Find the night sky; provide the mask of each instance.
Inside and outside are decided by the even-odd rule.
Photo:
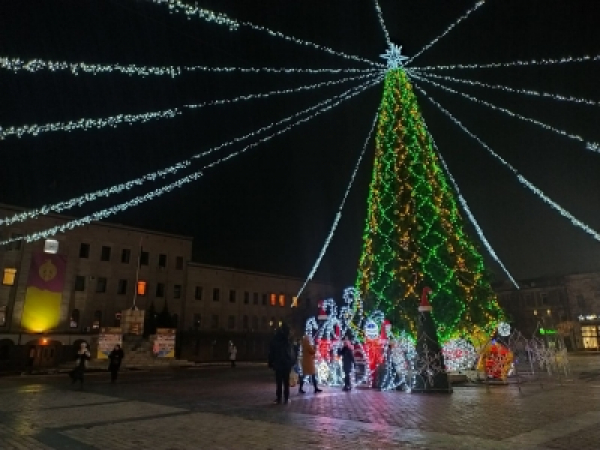
[[[196,261],[305,277],[319,254],[380,101],[382,86],[377,86],[331,111],[207,172],[200,181],[109,219],[113,222],[193,236]],[[35,1],[1,0],[0,5],[0,53],[1,57],[110,64],[239,66],[244,67],[364,68],[368,66],[245,29],[230,32],[227,27],[184,18],[148,1],[106,0]],[[34,208],[134,178],[261,127],[346,90],[354,84],[186,112],[177,118],[89,131],[55,132],[0,141],[0,202]],[[600,244],[578,229],[518,183],[515,177],[421,96],[422,112],[468,203],[498,255],[516,278],[600,270]],[[345,75],[212,74],[192,73],[176,77],[131,77],[119,74],[13,73],[0,69],[0,126],[6,127],[152,111],[340,78]],[[490,0],[412,64],[416,65],[499,62],[600,54],[600,11],[597,0]],[[600,154],[587,151],[584,145],[423,84],[430,94],[549,196],[593,228],[600,231]],[[202,0],[201,6],[377,62],[386,45],[371,0]],[[449,71],[439,74],[599,100],[600,61],[557,66]],[[379,0],[390,34],[408,56],[416,53],[475,3],[471,0]],[[343,285],[353,284],[361,248],[373,154],[372,142],[348,201],[339,229],[316,277]],[[457,89],[599,143],[600,108],[452,85]],[[162,180],[71,211],[68,215],[81,216],[161,186]],[[223,150],[221,156],[238,149],[239,145]],[[489,265],[502,278],[497,266]]]

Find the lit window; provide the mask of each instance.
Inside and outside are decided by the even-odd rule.
[[[137,295],[143,296],[146,294],[147,282],[145,281],[138,281],[137,284]]]
[[[279,297],[279,306],[280,306],[284,307],[285,305],[285,296],[284,294],[280,294]]]
[[[6,268],[4,269],[2,285],[12,286],[14,285],[16,276],[16,269],[12,268]]]
[[[547,315],[551,315],[551,311],[549,308],[547,311]]]
[[[291,307],[297,307],[298,305],[298,298],[295,296],[292,297],[292,302]]]
[[[271,306],[276,306],[277,302],[277,295],[273,293],[270,296],[270,302]]]
[[[533,314],[537,316],[538,312],[539,311],[535,310],[534,309]]]

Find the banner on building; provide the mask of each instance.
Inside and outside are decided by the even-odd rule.
[[[169,358],[175,358],[176,329],[168,328],[157,328],[153,348],[153,352],[156,357]]]
[[[60,309],[65,280],[66,268],[66,257],[62,255],[38,252],[32,254],[22,317],[22,327],[30,331],[37,332],[43,332],[53,329],[60,323]]]
[[[122,335],[120,327],[114,327],[112,328],[101,328],[98,339],[98,348],[96,357],[99,359],[108,359],[108,356],[115,346],[116,345],[122,346]]]

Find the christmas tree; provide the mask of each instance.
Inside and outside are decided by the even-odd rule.
[[[460,336],[491,335],[503,315],[486,276],[482,256],[467,236],[454,193],[443,172],[419,110],[414,92],[402,66],[389,69],[385,77],[383,97],[379,112],[374,166],[368,201],[368,212],[356,286],[367,302],[366,307],[381,309],[397,328],[416,336],[416,317],[420,289],[426,285],[432,288],[430,299],[434,311],[433,316],[441,341]]]

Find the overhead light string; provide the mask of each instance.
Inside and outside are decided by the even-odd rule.
[[[385,37],[386,41],[386,45],[389,47],[391,44],[391,39],[384,21],[382,11],[380,6],[378,0],[373,0],[374,4],[377,14],[380,25]]]
[[[485,0],[480,0],[471,8],[445,29],[444,32],[435,38],[428,44],[422,49],[413,56],[406,61],[405,65],[407,66],[438,42],[441,39],[447,35],[453,29],[464,20],[470,16],[474,12],[482,6],[485,2]]]
[[[306,122],[323,113],[356,96],[369,88],[379,84],[382,77],[366,82],[359,86],[326,101],[327,104],[308,116],[300,119],[282,129],[262,138],[256,142],[247,145],[243,148],[205,166],[201,169],[161,188],[153,190],[144,195],[138,196],[130,200],[96,212],[79,219],[72,220],[62,224],[20,237],[14,237],[0,242],[0,246],[6,245],[12,242],[23,240],[27,242],[31,242],[47,238],[84,225],[107,218],[113,215],[154,199],[168,192],[197,180],[203,176],[203,171],[216,166],[257,146],[271,139],[288,131],[299,124]]]
[[[295,93],[327,86],[332,86],[354,80],[362,79],[374,75],[374,72],[361,75],[301,86],[296,88],[275,90],[265,93],[243,95],[230,99],[213,100],[199,104],[191,104],[160,111],[137,114],[123,114],[102,118],[83,118],[66,122],[57,122],[40,125],[35,124],[22,126],[0,127],[0,140],[13,136],[20,138],[27,135],[36,136],[42,133],[61,131],[69,132],[79,130],[87,131],[93,129],[101,129],[107,127],[115,128],[123,124],[146,123],[152,120],[157,120],[175,117],[183,113],[182,109],[197,109],[208,106],[219,105],[247,100],[266,98],[276,95]]]
[[[542,59],[520,60],[509,62],[504,62],[477,64],[460,64],[448,65],[426,66],[412,66],[411,69],[422,70],[451,70],[474,69],[506,68],[515,67],[538,66],[555,65],[599,61],[600,61],[600,55],[591,56],[583,55],[585,56],[576,57],[568,56],[555,59]]]
[[[506,114],[511,117],[537,125],[544,129],[576,141],[582,142],[588,150],[600,153],[599,143],[585,140],[582,136],[570,133],[564,130],[557,128],[535,119],[524,116],[507,109],[477,98],[465,93],[457,91],[444,85],[435,82],[424,76],[417,75],[415,72],[411,71],[409,74],[411,78],[419,80],[432,85],[448,92],[459,95],[471,101]]]
[[[296,297],[299,298],[308,284],[313,278],[331,242],[342,216],[343,209],[347,200],[348,196],[353,185],[361,163],[365,154],[370,140],[377,123],[378,113],[376,113],[369,132],[354,168],[340,204],[337,211],[329,233],[313,266],[308,276],[299,290]]]
[[[518,89],[503,85],[495,84],[494,85],[473,80],[457,78],[449,76],[439,75],[434,73],[412,70],[411,72],[417,75],[429,78],[443,80],[455,83],[462,84],[494,90],[517,94],[521,94],[534,97],[546,98],[561,101],[588,105],[591,106],[600,106],[600,102],[569,96],[528,89]]]
[[[106,198],[110,196],[141,185],[148,181],[154,181],[158,178],[163,178],[168,175],[175,174],[180,170],[190,166],[194,160],[200,159],[233,144],[241,142],[292,120],[329,103],[332,99],[327,99],[307,108],[302,110],[281,120],[269,124],[247,134],[236,137],[217,146],[215,146],[203,152],[195,154],[187,160],[183,160],[163,169],[151,172],[137,178],[128,181],[124,183],[120,183],[107,188],[89,192],[69,200],[43,206],[39,208],[19,213],[0,220],[0,225],[8,225],[36,218],[41,215],[46,215],[50,213],[61,213],[75,207],[79,207],[89,202],[97,200],[99,198]],[[361,86],[347,90],[339,95],[343,96],[349,94]]]
[[[169,65],[165,66],[151,66],[130,64],[126,65],[117,63],[111,64],[88,63],[84,62],[49,61],[36,58],[27,61],[19,58],[0,57],[0,69],[10,71],[15,73],[22,72],[34,73],[44,71],[54,72],[65,71],[69,72],[76,76],[83,73],[95,75],[109,73],[116,73],[125,75],[146,77],[151,76],[167,76],[174,78],[186,73],[202,72],[211,73],[262,73],[285,74],[312,74],[365,73],[380,70],[376,68],[359,69],[355,68],[315,68],[259,67],[219,67],[194,65],[190,66]]]
[[[287,35],[277,31],[262,26],[256,25],[248,21],[238,21],[223,14],[208,10],[202,10],[196,7],[190,6],[179,0],[152,0],[155,4],[167,4],[171,13],[182,13],[188,16],[188,19],[197,18],[209,22],[214,22],[223,25],[227,25],[231,31],[237,31],[242,27],[246,27],[256,31],[264,32],[268,34],[272,37],[277,37],[296,44],[326,52],[332,55],[339,56],[346,59],[368,64],[377,67],[382,67],[382,64],[371,61],[361,57],[334,50],[328,47]]]
[[[516,176],[518,181],[534,193],[552,208],[560,213],[564,217],[570,220],[573,225],[581,229],[598,241],[600,241],[600,234],[590,227],[578,219],[569,212],[547,196],[544,192],[519,173],[519,171],[488,146],[485,142],[463,125],[457,118],[430,96],[429,96],[425,90],[416,83],[414,83],[415,88],[426,98],[448,117],[468,135],[480,144],[491,155],[503,165],[511,171]]]

